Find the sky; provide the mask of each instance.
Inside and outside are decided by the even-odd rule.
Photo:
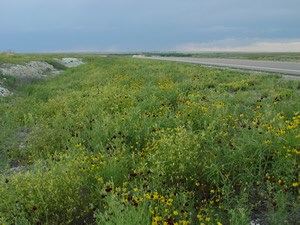
[[[7,51],[22,52],[111,52],[156,51],[180,51],[187,52],[210,51],[275,51],[279,52],[300,51],[300,0],[6,0],[0,0],[0,52]]]

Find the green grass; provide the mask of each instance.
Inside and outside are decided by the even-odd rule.
[[[296,224],[299,219],[299,198],[298,193],[299,181],[300,107],[300,81],[285,80],[273,75],[263,75],[171,62],[150,61],[139,59],[111,57],[82,56],[87,63],[77,68],[67,69],[59,76],[40,83],[24,85],[16,95],[0,99],[0,160],[0,223],[5,224],[202,224],[250,224],[251,220],[259,218],[263,224]],[[51,60],[50,56],[34,55],[35,59]],[[25,60],[33,56],[18,56],[18,62]],[[15,60],[6,56],[6,61]]]
[[[272,53],[268,53],[260,52],[262,53],[232,52],[226,52],[198,53],[184,53],[174,52],[171,52],[167,53],[145,53],[145,55],[173,56],[176,57],[189,57],[210,58],[221,58],[240,59],[257,60],[278,61],[300,62],[300,53],[298,52],[293,53],[289,52],[284,53],[286,52],[281,53],[277,52]]]
[[[0,51],[0,64],[5,63],[23,63],[33,61],[46,61],[51,63],[49,64],[55,63],[54,61],[53,63],[53,58],[57,58],[74,57],[81,57],[81,56],[85,57],[87,55],[81,54],[33,54],[35,53],[30,54],[26,54],[6,53],[1,53]],[[56,63],[55,65],[52,65],[55,67]],[[62,65],[57,65],[60,66]]]

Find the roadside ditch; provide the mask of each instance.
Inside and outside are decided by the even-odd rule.
[[[76,67],[84,63],[82,59],[78,58],[65,58],[59,59],[55,58],[50,60],[44,61],[32,61],[24,63],[13,64],[9,63],[0,63],[0,97],[4,97],[9,96],[14,94],[15,84],[17,82],[23,84],[29,83],[33,81],[39,81],[47,79],[49,77],[57,76],[63,71],[68,68]]]

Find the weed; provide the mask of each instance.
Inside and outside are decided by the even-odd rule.
[[[0,193],[0,223],[9,224],[163,224],[249,224],[254,220],[272,224],[296,224],[299,206],[297,199],[299,184],[298,170],[300,110],[299,81],[283,81],[276,75],[261,76],[244,72],[208,68],[200,66],[171,62],[159,62],[121,57],[82,56],[87,63],[79,68],[66,70],[62,75],[39,83],[24,84],[22,93],[0,99],[0,154],[1,158]],[[29,61],[40,58],[51,61],[50,56],[27,55],[0,56],[1,60],[7,62]]]

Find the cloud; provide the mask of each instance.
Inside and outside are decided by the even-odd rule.
[[[244,29],[241,27],[225,26],[212,26],[206,29],[208,30],[206,31],[211,32],[230,32],[242,30]]]
[[[244,40],[240,39],[223,39],[225,40],[220,40],[201,43],[189,43],[177,46],[176,49],[177,51],[186,52],[300,52],[300,40],[255,40],[253,41],[245,39]]]
[[[175,50],[175,46],[183,44],[177,48],[184,51],[198,51],[202,50],[215,51],[223,51],[227,49],[239,51],[241,47],[261,48],[261,46],[252,46],[259,42],[272,42],[272,39],[300,39],[300,29],[297,29],[300,18],[299,10],[300,0],[254,0],[250,1],[232,0],[212,0],[208,1],[190,0],[183,1],[163,0],[148,1],[144,0],[32,0],[0,0],[0,50],[9,48],[19,52],[53,51],[57,49],[79,49],[89,47],[107,51],[118,49],[125,51],[154,51]],[[237,39],[224,39],[227,37],[234,37]],[[260,38],[254,41],[253,37]]]

